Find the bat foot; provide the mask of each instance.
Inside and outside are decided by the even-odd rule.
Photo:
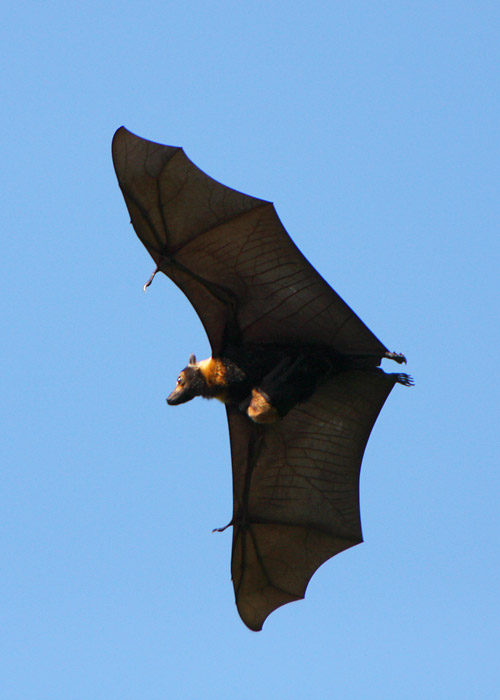
[[[407,362],[405,355],[402,353],[393,352],[387,351],[384,356],[385,358],[393,360],[399,364],[406,364]]]
[[[414,386],[414,382],[413,378],[409,375],[405,373],[400,373],[395,375],[396,377],[396,382],[408,387]]]
[[[226,526],[218,528],[214,528],[212,531],[212,533],[217,532],[223,532],[228,528],[233,525],[233,520],[231,520]]]

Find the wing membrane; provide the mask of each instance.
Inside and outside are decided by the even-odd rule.
[[[376,371],[346,371],[332,378],[306,402],[297,406],[280,422],[267,426],[254,425],[244,416],[228,409],[233,469],[234,498],[232,575],[238,609],[243,620],[251,629],[260,630],[266,617],[277,607],[304,596],[308,582],[319,566],[332,556],[362,541],[362,534],[359,507],[359,475],[364,450],[375,421],[396,380],[394,375]]]
[[[316,271],[297,248],[282,225],[271,203],[236,191],[217,182],[194,165],[180,148],[160,145],[135,136],[122,127],[115,135],[113,142],[113,158],[118,179],[136,232],[160,269],[184,291],[200,317],[216,355],[220,353],[227,328],[237,329],[239,342],[267,342],[294,343],[305,342],[330,347],[337,352],[350,355],[370,356],[375,367],[387,349]]]

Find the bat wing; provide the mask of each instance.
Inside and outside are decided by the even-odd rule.
[[[270,202],[243,194],[221,184],[204,173],[187,158],[182,149],[153,143],[136,136],[122,127],[115,134],[112,147],[115,170],[136,232],[159,268],[182,289],[198,313],[209,338],[214,356],[220,355],[224,342],[231,338],[241,343],[249,342],[308,343],[329,347],[342,354],[371,357],[370,363],[376,366],[386,351],[385,347],[307,261],[289,237]]]
[[[374,423],[396,380],[396,376],[379,371],[353,371],[339,374],[320,387],[308,401],[298,405],[280,422],[266,426],[253,424],[243,415],[228,408],[233,471],[234,496],[232,574],[238,612],[245,623],[251,630],[260,630],[266,617],[281,605],[303,598],[310,578],[323,563],[336,554],[362,541],[359,505],[359,473],[364,450]]]

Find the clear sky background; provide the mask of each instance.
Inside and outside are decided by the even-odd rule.
[[[2,487],[0,529],[0,697],[9,700],[307,699],[378,700],[498,700],[500,691],[499,442],[499,52],[500,7],[497,2],[329,2],[113,1],[72,3],[56,1],[9,3],[2,13],[1,141],[2,255]],[[220,404],[198,401],[173,409],[164,402],[191,351],[202,357],[210,352],[201,324],[182,294],[163,276],[144,294],[141,288],[155,266],[133,233],[112,167],[109,142],[121,124],[145,138],[183,147],[197,166],[229,186],[273,202],[292,237],[314,265],[386,345],[407,355],[416,388],[395,387],[375,427],[362,464],[361,497],[365,543],[329,560],[312,579],[305,601],[280,608],[257,634],[246,629],[236,613],[229,571],[231,532],[211,533],[229,520],[231,508],[230,452],[224,412]]]

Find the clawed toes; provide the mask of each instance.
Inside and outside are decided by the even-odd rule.
[[[413,378],[409,375],[404,373],[401,373],[396,375],[396,381],[401,384],[408,387],[414,386],[414,382]]]
[[[391,359],[400,364],[406,364],[407,362],[405,355],[403,353],[391,352],[387,351],[385,355],[386,359]]]

